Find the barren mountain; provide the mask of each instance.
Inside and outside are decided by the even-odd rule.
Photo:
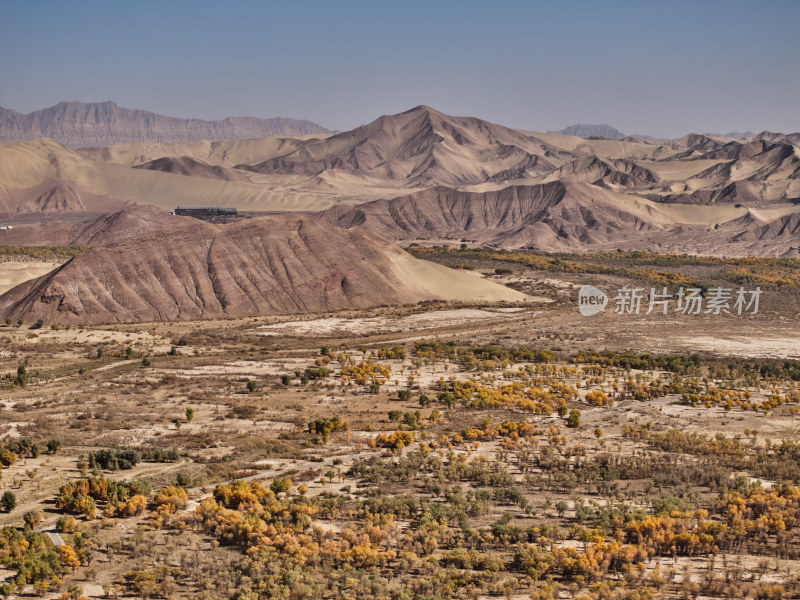
[[[22,246],[26,245],[45,246],[102,246],[116,243],[146,234],[153,234],[170,230],[175,224],[175,217],[160,209],[150,206],[136,205],[113,213],[105,214],[82,221],[67,221],[63,220],[19,226],[5,230],[0,230],[0,246]]]
[[[189,142],[199,140],[226,140],[272,136],[292,136],[330,132],[312,121],[283,118],[262,119],[251,117],[231,117],[223,120],[213,121],[169,117],[146,111],[123,108],[112,102],[95,103],[63,102],[54,106],[26,114],[0,107],[0,142],[27,140],[45,137],[53,139],[69,147],[77,147],[116,144],[128,142],[161,143]]]
[[[239,167],[265,174],[291,174],[318,175],[326,171],[343,171],[386,180],[400,181],[406,188],[440,184],[461,185],[478,183],[492,179],[500,172],[510,172],[518,176],[522,165],[529,174],[542,174],[550,171],[556,166],[545,157],[562,154],[559,150],[521,132],[473,118],[448,116],[425,106],[420,106],[404,113],[382,117],[363,127],[303,145],[293,152],[253,165],[246,164]]]
[[[588,249],[594,244],[613,247],[697,246],[708,228],[709,248],[716,253],[792,253],[798,244],[776,247],[770,243],[741,245],[735,240],[761,240],[748,234],[800,209],[800,134],[763,133],[743,139],[692,133],[678,140],[601,139],[515,130],[469,117],[452,117],[422,105],[404,113],[383,116],[352,131],[333,135],[169,144],[133,143],[71,151],[50,140],[41,140],[0,145],[0,218],[14,223],[72,215],[72,220],[115,211],[138,202],[172,210],[177,206],[230,206],[249,211],[321,211],[341,204],[388,203],[396,214],[401,212],[399,198],[424,199],[430,194],[480,198],[486,214],[479,236],[465,236],[508,247],[531,245],[539,248]],[[493,215],[490,197],[526,196],[557,182],[567,191],[555,205],[518,207],[516,227],[502,225],[505,213]],[[458,236],[460,225],[434,226],[437,235]],[[434,216],[428,205],[423,212],[432,223],[447,222],[450,215]],[[737,220],[750,210],[760,211],[753,221]]]
[[[86,251],[45,276],[23,283],[0,297],[0,317],[30,321],[42,318],[48,322],[64,324],[179,320],[309,312],[409,303],[432,299],[526,299],[525,295],[469,274],[414,258],[374,234],[361,230],[344,230],[309,217],[284,216],[259,218],[228,225],[213,225],[189,218],[172,216],[168,236],[156,231]],[[156,221],[166,217],[156,213]]]
[[[587,184],[557,181],[536,186],[511,186],[495,192],[474,193],[440,187],[397,198],[347,206],[338,206],[319,214],[319,218],[342,227],[367,229],[388,238],[406,243],[417,241],[436,242],[448,240],[511,248],[521,247],[553,251],[594,251],[620,248],[739,255],[797,256],[800,252],[797,222],[800,213],[790,207],[756,212],[741,206],[709,207],[659,203]]]

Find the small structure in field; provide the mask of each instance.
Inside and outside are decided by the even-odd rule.
[[[238,212],[236,208],[211,207],[189,207],[187,208],[179,207],[175,209],[174,214],[178,216],[188,216],[207,221],[218,220],[236,219],[238,216]]]

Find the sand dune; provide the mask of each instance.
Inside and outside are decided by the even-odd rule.
[[[292,151],[305,141],[329,138],[325,133],[294,137],[267,137],[263,138],[215,141],[200,141],[184,143],[161,144],[155,143],[132,143],[76,149],[75,152],[84,157],[93,160],[109,162],[129,167],[143,164],[159,158],[167,157],[184,156],[219,166],[232,167],[238,164],[254,164]]]
[[[61,263],[57,262],[43,261],[0,261],[0,295],[20,284],[47,274],[57,268]]]

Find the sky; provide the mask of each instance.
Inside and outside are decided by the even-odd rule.
[[[451,115],[472,116],[513,127],[538,131],[557,130],[574,123],[607,123],[626,133],[676,138],[690,132],[800,131],[800,2],[794,0],[547,1],[322,1],[100,1],[0,0],[0,106],[26,113],[65,101],[99,102],[113,100],[122,106],[187,118],[221,119],[230,116],[307,118],[331,129],[343,130],[424,104]]]

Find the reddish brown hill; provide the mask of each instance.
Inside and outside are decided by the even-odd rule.
[[[9,230],[0,230],[0,245],[21,246],[35,245],[52,246],[101,246],[115,243],[144,234],[159,232],[174,226],[176,219],[183,220],[155,207],[145,206],[134,206],[115,212],[97,217],[81,222],[58,221],[33,225],[17,226]]]
[[[0,297],[0,316],[29,322],[40,318],[51,323],[91,323],[178,320],[310,312],[418,302],[425,299],[452,298],[456,287],[470,299],[524,299],[525,295],[476,277],[416,259],[368,231],[340,229],[310,217],[286,216],[254,219],[231,225],[214,225],[188,218],[177,218],[168,235],[155,232],[82,253],[47,275],[20,285]]]
[[[723,255],[795,256],[797,246],[797,213],[769,217],[769,212],[756,217],[745,207],[730,205],[709,209],[692,206],[655,202],[584,183],[557,182],[531,186],[512,186],[501,190],[481,193],[467,192],[441,187],[397,198],[334,208],[319,214],[319,218],[342,227],[368,229],[388,238],[405,242],[451,240],[510,248],[526,247],[544,250],[577,251],[613,250],[618,248]]]
[[[343,227],[361,226],[391,239],[412,240],[466,239],[476,243],[518,247],[580,248],[593,243],[607,243],[608,237],[620,231],[637,232],[657,227],[641,217],[642,207],[618,205],[608,191],[585,184],[555,182],[536,186],[513,186],[497,191],[481,193],[467,192],[441,187],[389,200],[381,200],[350,207],[337,207],[321,213],[320,218]],[[654,214],[654,222],[663,219],[664,215]]]

